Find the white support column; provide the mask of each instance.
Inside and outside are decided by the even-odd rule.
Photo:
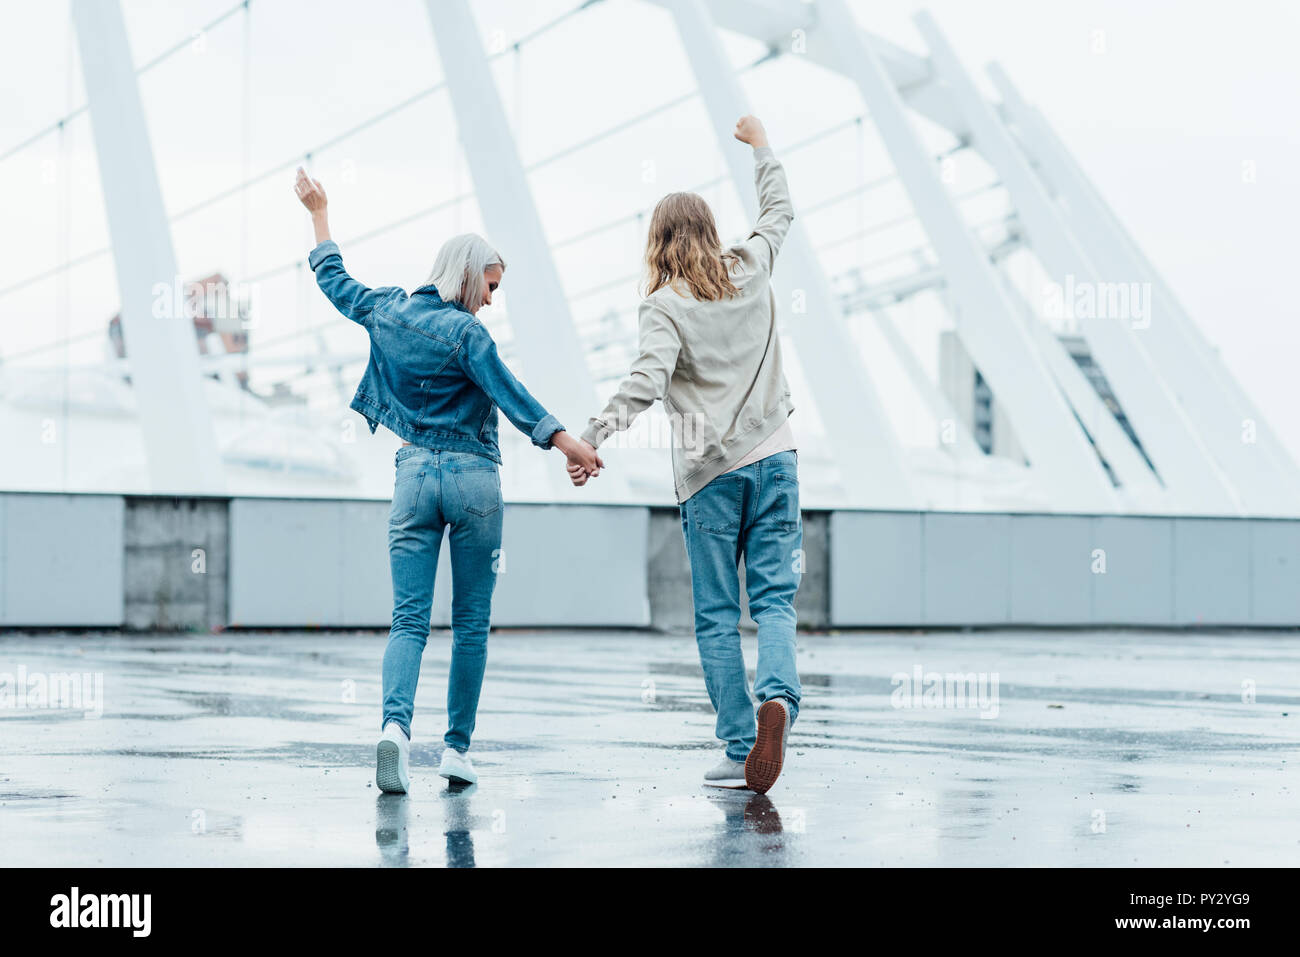
[[[899,332],[892,319],[884,308],[872,305],[868,310],[880,332],[899,362],[912,385],[942,430],[944,421],[951,421],[954,432],[953,442],[947,446],[940,444],[940,448],[947,448],[956,458],[981,458],[984,454],[946,396],[936,385],[923,367],[909,344]]]
[[[708,9],[715,26],[755,39],[780,52],[791,52],[798,40],[798,56],[834,72],[843,72],[827,31],[818,19],[816,5],[802,0],[708,0]],[[945,89],[931,75],[926,61],[883,37],[866,31],[859,31],[861,38],[879,57],[890,78],[909,107],[961,138],[966,133]],[[671,10],[676,0],[648,0],[657,5]]]
[[[121,327],[143,434],[151,492],[219,495],[224,489],[223,467],[200,376],[199,355],[194,326],[182,308],[176,316],[172,292],[180,279],[124,21],[117,0],[73,0],[72,6],[121,301]],[[166,290],[167,318],[154,317],[155,286]]]
[[[530,391],[576,436],[599,409],[584,347],[574,325],[569,307],[469,4],[464,0],[428,0],[427,7],[476,195],[491,241],[498,245],[507,262],[506,290],[512,327]],[[609,472],[605,491],[621,481],[615,471]]]
[[[1113,470],[1126,492],[1145,502],[1168,497],[1143,458],[1077,364],[1048,327],[1034,316],[1026,303],[1008,288],[1008,294],[1021,304],[1025,327],[1038,345],[1039,351],[1066,397],[1092,436],[1094,442]]]
[[[1239,509],[1232,484],[1218,467],[1189,416],[1146,353],[1144,338],[1126,317],[1086,316],[1078,318],[1079,328],[1175,502],[1181,505],[1223,512]],[[993,166],[1015,205],[1029,244],[1060,289],[1090,286],[1100,292],[1106,280],[1082,249],[990,104],[979,93],[934,20],[924,11],[913,18],[928,47],[935,72],[946,84],[980,154]],[[1074,365],[1054,335],[1034,337],[1041,349],[1054,354],[1044,356],[1051,368],[1063,371]],[[1141,462],[1135,453],[1111,462]],[[1097,423],[1086,420],[1095,437]],[[1137,477],[1128,474],[1121,479],[1129,483]]]
[[[915,501],[911,479],[901,449],[884,408],[871,383],[856,346],[844,322],[841,309],[800,222],[793,222],[772,278],[779,304],[827,432],[831,454],[840,474],[847,504],[894,508],[911,507]],[[748,151],[730,135],[737,118],[750,112],[741,87],[726,58],[714,25],[703,0],[671,0],[667,5],[673,15],[735,185],[753,222],[758,213],[752,159]],[[788,315],[797,290],[806,303],[806,314]]]
[[[1151,326],[1141,332],[1154,368],[1160,372],[1197,427],[1202,440],[1239,495],[1245,511],[1252,514],[1295,514],[1300,500],[1300,470],[1283,445],[1153,267],[1142,254],[1109,207],[1037,110],[1027,105],[1004,72],[994,64],[988,70],[1002,97],[1002,113],[1016,126],[1021,144],[1041,176],[1068,204],[1067,218],[1087,253],[1104,273],[1130,282],[1150,283]],[[1255,443],[1242,441],[1245,420],[1255,422]]]
[[[1036,475],[1066,509],[1109,511],[1117,506],[1113,489],[1095,453],[1027,333],[1014,316],[1015,308],[1003,291],[990,259],[966,226],[909,121],[900,97],[879,59],[867,45],[843,0],[819,0],[817,7],[822,29],[827,30],[843,71],[856,83],[948,278],[957,330],[967,349],[1010,418]]]

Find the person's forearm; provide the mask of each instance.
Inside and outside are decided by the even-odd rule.
[[[580,437],[597,448],[610,435],[630,428],[634,420],[657,400],[665,399],[681,350],[681,340],[675,325],[662,310],[646,300],[642,302],[638,322],[639,353],[626,376],[599,416],[590,420]]]
[[[323,209],[312,212],[312,220],[315,237],[315,241],[317,245],[327,241],[331,238],[329,229],[327,211]]]
[[[556,449],[563,453],[567,457],[574,447],[574,442],[572,438],[565,430],[561,429],[552,434],[550,441],[552,448]]]
[[[768,269],[774,268],[775,259],[787,236],[794,214],[783,166],[776,158],[769,147],[756,147],[754,151],[755,167],[755,180],[759,203],[759,216],[750,237],[760,236],[767,242],[771,257],[768,261]]]
[[[597,448],[611,435],[629,429],[637,417],[654,403],[656,399],[662,397],[651,383],[649,377],[639,372],[634,368],[620,385],[619,389],[610,399],[599,415],[591,419],[580,437]]]

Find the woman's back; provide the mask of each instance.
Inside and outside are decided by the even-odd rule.
[[[668,281],[651,292],[641,304],[639,319],[640,354],[629,374],[600,416],[592,420],[582,437],[596,446],[658,398],[663,400],[674,430],[674,476],[678,501],[684,501],[718,475],[729,470],[780,427],[793,409],[782,366],[774,300],[770,285],[771,270],[793,217],[784,170],[768,147],[754,149],[756,183],[762,211],[748,240],[725,250],[723,258],[734,294],[699,299],[684,280]]]
[[[368,364],[350,407],[365,417],[372,432],[381,424],[411,444],[432,448],[475,453],[500,464],[497,407],[540,448],[549,448],[549,437],[562,427],[518,381],[499,357],[494,340],[477,318],[458,300],[444,300],[433,285],[422,286],[409,296],[399,287],[371,289],[356,281],[346,272],[338,246],[330,240],[317,246],[308,257],[321,289],[342,313],[368,330],[371,346]]]

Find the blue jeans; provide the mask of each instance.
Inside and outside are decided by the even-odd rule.
[[[759,703],[773,698],[785,698],[792,722],[797,715],[801,694],[796,667],[796,616],[793,604],[802,571],[802,531],[798,492],[797,453],[787,450],[718,477],[681,505],[681,520],[691,570],[696,636],[708,694],[717,713],[716,736],[725,743],[728,758],[744,761],[756,739],[755,705],[750,697],[739,632],[741,612],[738,565],[743,556],[750,614],[758,626],[758,659],[753,694]]]
[[[450,527],[453,645],[447,691],[448,730],[443,738],[447,745],[463,752],[470,746],[485,668],[491,604],[501,546],[503,507],[498,468],[490,459],[472,453],[435,450],[417,446],[403,446],[396,454],[396,479],[389,524],[389,548],[394,601],[391,629],[382,667],[383,711],[381,727],[394,720],[409,735],[422,656],[430,630],[434,581],[444,529]]]

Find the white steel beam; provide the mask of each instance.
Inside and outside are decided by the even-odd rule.
[[[142,429],[151,492],[218,495],[225,489],[222,462],[201,382],[198,347],[193,322],[171,297],[179,273],[124,21],[118,0],[73,0],[72,6],[121,303],[121,327]],[[164,316],[155,316],[156,287],[167,289]]]
[[[877,56],[867,44],[843,0],[820,0],[818,6],[822,29],[828,30],[843,71],[856,83],[947,276],[958,334],[1010,419],[1037,477],[1069,509],[1109,511],[1118,505],[1110,481],[1030,337],[1015,316],[1015,306],[1006,295],[988,255],[968,229],[909,120],[899,93]]]
[[[1027,105],[1005,73],[995,63],[988,70],[1003,99],[1003,112],[1019,131],[1021,144],[1044,178],[1068,204],[1067,217],[1088,253],[1105,274],[1150,285],[1150,327],[1141,332],[1152,362],[1181,403],[1220,470],[1232,484],[1247,514],[1295,514],[1300,508],[1300,471],[1284,446],[1152,266],[1039,112]]]
[[[1167,498],[1160,484],[1135,446],[1076,363],[1053,332],[1033,314],[1029,306],[1016,292],[1013,297],[1022,305],[1023,324],[1030,333],[1053,376],[1125,490],[1145,501],[1158,497]],[[1004,280],[1004,287],[1009,286],[1009,280]]]
[[[833,72],[844,73],[829,36],[819,19],[817,5],[799,0],[709,0],[708,6],[713,22],[719,27],[760,41],[773,50],[797,55]],[[862,30],[862,39],[877,55],[909,107],[961,138],[965,137],[965,129],[945,90],[933,77],[926,59],[910,52],[882,37]],[[671,10],[676,0],[648,0]],[[802,41],[795,47],[796,38]]]
[[[1206,508],[1216,511],[1237,511],[1238,505],[1232,486],[1202,441],[1192,420],[1147,356],[1142,334],[1134,330],[1133,317],[1080,315],[1078,326],[1174,501],[1182,507]],[[1130,277],[1104,276],[1083,250],[991,105],[981,96],[933,18],[923,11],[913,18],[929,49],[931,62],[938,76],[942,77],[971,132],[972,145],[993,166],[1015,205],[1029,247],[1037,254],[1049,277],[1061,290],[1089,285],[1098,293],[1112,282],[1128,282]],[[1055,335],[1034,337],[1052,369],[1065,372],[1076,367]],[[1123,463],[1142,462],[1135,450],[1118,460]],[[1114,466],[1117,449],[1103,450]],[[1107,434],[1118,434],[1131,445],[1118,427]],[[1085,420],[1096,436],[1096,421]],[[1126,483],[1139,478],[1131,474],[1122,476]],[[1067,397],[1076,398],[1075,390],[1067,389]]]
[[[895,508],[913,507],[915,497],[908,468],[886,411],[872,385],[833,291],[800,221],[791,226],[773,277],[780,310],[805,372],[819,414],[826,427],[831,453],[839,472],[847,504]],[[673,0],[665,5],[671,10],[735,186],[752,221],[758,214],[752,159],[731,134],[737,118],[750,112],[747,101],[725,54],[709,12],[702,0]],[[807,306],[804,314],[790,315],[797,291]]]
[[[1055,379],[1116,475],[1127,490],[1136,491],[1146,501],[1162,496],[1163,490],[1143,458],[1077,365],[1053,334],[1043,323],[1029,316],[1025,323]],[[849,309],[866,309],[875,312],[882,325],[886,320],[884,304],[929,289],[941,289],[947,284],[941,270],[925,268],[916,274],[876,285],[863,292],[845,296]],[[1004,273],[998,272],[1008,296],[1020,307],[1022,316],[1032,310]],[[989,251],[995,264],[1013,248],[1019,248],[1021,244],[1018,236]],[[947,397],[931,385],[931,390],[942,402],[947,403]],[[928,382],[928,377],[921,369],[919,375]],[[1046,339],[1055,340],[1053,347]]]
[[[576,436],[597,407],[595,388],[533,196],[469,4],[464,0],[427,0],[427,7],[457,123],[458,131],[475,187],[475,195],[491,238],[507,260],[506,285],[509,317],[529,389]],[[623,483],[615,470],[602,486],[606,492]]]

